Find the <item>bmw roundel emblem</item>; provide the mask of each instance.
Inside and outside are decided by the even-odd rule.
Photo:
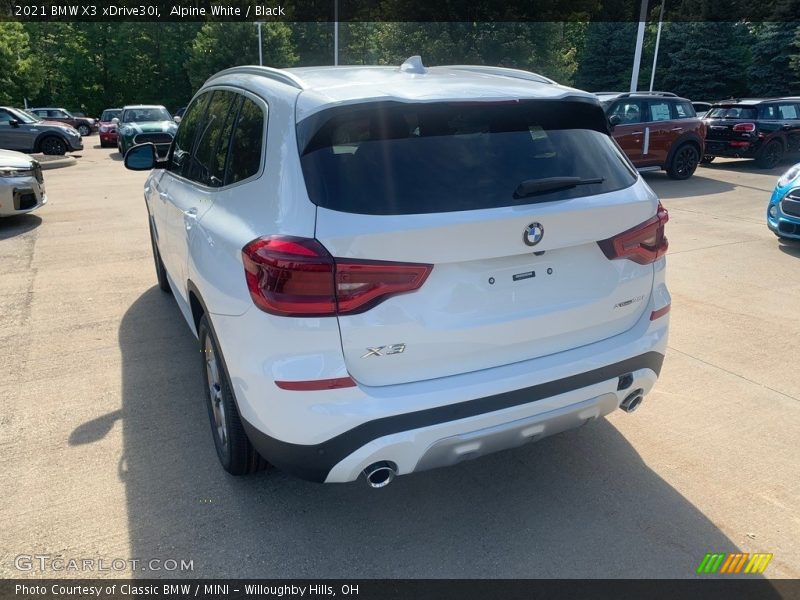
[[[524,232],[523,239],[524,243],[529,246],[534,246],[542,240],[544,233],[543,225],[537,222],[534,222],[527,226]]]

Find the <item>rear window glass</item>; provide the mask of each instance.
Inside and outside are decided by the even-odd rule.
[[[715,107],[710,109],[706,115],[707,118],[728,119],[756,119],[757,111],[755,107],[733,106],[731,107]]]
[[[594,103],[538,100],[503,103],[450,103],[406,104],[387,102],[332,108],[317,114],[298,124],[298,139],[304,176],[311,200],[319,206],[350,213],[392,215],[461,211],[518,205],[598,194],[626,188],[635,182],[636,174],[607,133],[605,116],[600,106]],[[520,198],[513,194],[522,182],[559,177],[575,177],[598,182],[544,192]]]

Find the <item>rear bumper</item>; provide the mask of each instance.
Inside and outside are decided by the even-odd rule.
[[[406,413],[369,421],[324,442],[312,445],[291,444],[270,437],[245,420],[244,424],[248,437],[260,454],[277,467],[304,479],[320,482],[347,482],[355,480],[367,466],[381,460],[396,464],[398,475],[451,465],[501,450],[519,446],[578,426],[612,412],[632,390],[641,389],[645,394],[651,390],[660,372],[664,357],[662,353],[652,351],[623,361],[563,378],[507,392],[410,413]],[[617,390],[621,375],[632,374],[632,383],[623,390]]]
[[[747,146],[731,146],[731,142],[742,142],[747,140],[720,140],[706,139],[704,153],[707,155],[728,157],[735,158],[755,158],[762,144],[761,140],[757,139],[751,140]]]

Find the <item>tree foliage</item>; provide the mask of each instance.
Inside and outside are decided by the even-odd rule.
[[[56,105],[97,115],[103,108],[139,102],[164,104],[172,110],[185,105],[210,74],[231,66],[258,63],[257,27],[252,23],[228,22],[155,22],[135,23],[1,22],[0,27],[0,103],[22,105],[26,97],[30,105]],[[399,64],[409,56],[420,53],[426,65],[462,64],[469,63],[505,66],[536,71],[563,83],[594,91],[628,89],[636,37],[636,23],[601,21],[585,22],[343,22],[339,28],[340,64]],[[780,95],[800,93],[800,28],[777,14],[774,22],[753,24],[718,21],[664,23],[654,87],[698,99],[714,100],[739,95]],[[333,64],[333,23],[273,23],[262,26],[264,64],[277,67]],[[656,7],[647,26],[639,83],[640,89],[649,85],[657,18]],[[673,10],[706,11],[711,20],[725,10],[724,4],[713,0],[681,0]],[[603,9],[611,16],[627,8],[629,0],[604,0]],[[598,3],[594,0],[579,0],[575,11]],[[412,0],[382,0],[399,6]]]

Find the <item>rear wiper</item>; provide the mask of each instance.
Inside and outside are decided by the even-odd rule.
[[[513,195],[515,199],[519,199],[547,192],[572,188],[581,185],[597,184],[603,183],[605,179],[601,177],[595,178],[565,177],[552,177],[548,178],[532,179],[521,182],[516,189]]]

